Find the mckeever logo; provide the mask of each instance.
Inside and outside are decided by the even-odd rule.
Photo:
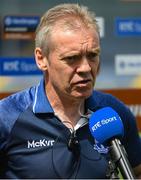
[[[29,141],[27,141],[28,145],[28,148],[32,148],[41,147],[48,147],[53,146],[53,145],[55,141],[53,140],[49,140],[44,139],[40,140],[37,141],[35,140]]]

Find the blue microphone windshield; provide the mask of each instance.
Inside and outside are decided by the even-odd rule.
[[[114,138],[122,137],[124,134],[124,129],[122,121],[120,117],[116,111],[110,107],[106,107],[101,109],[100,109],[93,113],[92,114],[89,120],[89,128],[92,135],[98,142],[102,144],[106,143],[110,140]]]

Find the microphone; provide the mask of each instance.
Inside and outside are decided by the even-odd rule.
[[[124,179],[135,179],[131,166],[127,158],[127,154],[125,150],[120,141],[120,137],[121,139],[124,135],[124,129],[122,121],[120,117],[116,111],[110,107],[106,107],[101,109],[100,109],[93,113],[92,114],[89,120],[89,128],[92,135],[98,142],[102,144],[106,144],[110,146],[109,148],[109,152],[111,159],[112,163],[115,163],[119,169]]]

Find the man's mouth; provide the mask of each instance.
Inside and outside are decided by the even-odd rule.
[[[92,80],[90,79],[84,79],[86,80],[82,80],[75,82],[77,83],[73,83],[77,85],[77,84],[80,85],[78,84],[86,85],[92,82]]]

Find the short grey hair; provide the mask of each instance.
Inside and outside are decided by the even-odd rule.
[[[39,24],[36,30],[35,43],[35,47],[37,47],[41,48],[45,56],[49,54],[49,43],[51,47],[50,40],[50,36],[53,31],[53,27],[59,22],[59,20],[63,21],[63,25],[68,26],[68,28],[72,27],[73,29],[75,26],[75,24],[73,20],[72,22],[72,18],[75,18],[76,19],[87,27],[91,27],[95,29],[99,34],[99,29],[97,23],[95,15],[95,13],[88,10],[88,7],[82,5],[82,6],[75,4],[65,3],[67,4],[61,4],[54,7],[50,9],[42,16]]]

